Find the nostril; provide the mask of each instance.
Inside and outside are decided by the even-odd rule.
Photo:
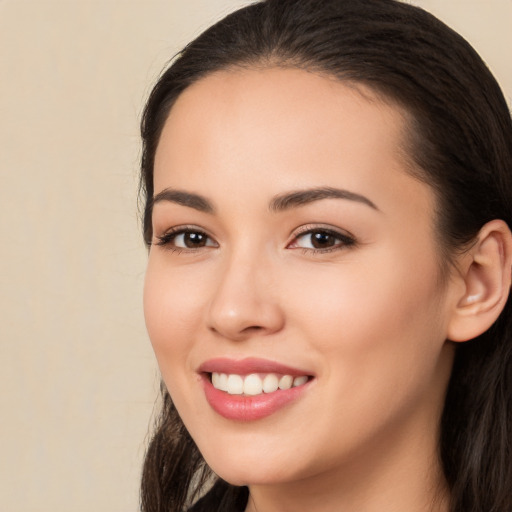
[[[251,336],[260,336],[264,334],[270,334],[278,331],[284,326],[284,317],[283,312],[276,302],[258,302],[255,298],[250,296],[240,298],[233,306],[233,300],[219,294],[212,303],[208,312],[207,323],[210,331],[225,338],[239,341]]]
[[[257,332],[263,330],[263,327],[261,326],[250,326],[243,329],[242,332]]]
[[[227,335],[234,338],[244,338],[249,335],[259,333],[265,330],[264,327],[258,326],[249,326],[228,334],[225,329],[218,328],[215,326],[210,326],[210,330],[215,333],[223,336]]]

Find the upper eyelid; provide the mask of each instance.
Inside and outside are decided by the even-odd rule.
[[[162,231],[161,235],[156,235],[157,230],[153,230],[156,236],[165,236],[169,234],[179,234],[185,232],[198,232],[206,235],[212,238],[214,237],[205,229],[201,227],[193,225],[184,224],[182,225],[173,226]]]
[[[158,242],[152,242],[156,245],[167,245],[171,240],[166,241],[166,239],[175,238],[181,234],[188,232],[200,233],[204,235],[211,240],[218,246],[218,243],[214,236],[213,236],[205,229],[197,226],[191,225],[177,225],[179,226],[174,226],[165,230],[160,234],[156,234],[156,230],[153,231],[155,237]]]
[[[289,237],[304,234],[313,231],[326,231],[334,233],[353,237],[353,235],[347,230],[325,224],[318,224],[308,223],[295,228],[290,232]],[[203,233],[213,238],[215,237],[206,229],[196,225],[184,224],[182,225],[173,226],[164,230],[160,237],[170,233],[179,233],[187,231],[195,231]],[[157,230],[153,228],[153,233],[156,235]]]
[[[320,249],[302,248],[304,250],[319,253],[324,253],[336,250],[341,250],[349,246],[353,247],[359,245],[359,241],[353,234],[346,230],[341,228],[323,224],[307,224],[296,229],[294,233],[292,233],[291,238],[287,244],[287,248],[293,249],[297,249],[297,247],[291,247],[301,238],[306,235],[310,235],[316,232],[324,232],[338,239],[337,245],[327,248]]]
[[[292,239],[302,235],[317,231],[323,231],[338,235],[341,237],[347,237],[355,239],[355,237],[352,233],[347,230],[325,224],[306,224],[297,228],[296,228],[290,233],[290,237],[294,237]]]
[[[356,242],[356,237],[347,230],[326,224],[319,224],[309,223],[298,227],[293,230],[288,237],[288,241],[286,242],[286,246],[289,246],[293,241],[302,236],[319,231],[327,232],[342,239],[350,239]],[[167,237],[179,235],[186,232],[197,232],[203,234],[213,241],[216,245],[220,245],[216,238],[207,229],[194,225],[184,224],[180,225],[174,226],[163,231],[161,234],[157,235],[155,229],[153,232],[156,239],[160,242]]]

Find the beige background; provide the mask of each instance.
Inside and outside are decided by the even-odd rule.
[[[138,120],[144,99],[160,70],[175,51],[220,15],[245,2],[238,0],[66,0],[0,0],[0,292],[0,509],[7,512],[129,512],[138,511],[138,481],[148,424],[157,392],[158,376],[143,324],[141,300],[145,258],[137,216],[136,195],[139,149]],[[415,2],[437,14],[469,39],[495,72],[512,104],[512,0],[427,0]]]

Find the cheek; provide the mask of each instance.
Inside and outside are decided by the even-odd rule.
[[[193,326],[197,326],[201,310],[200,302],[201,296],[201,290],[190,276],[185,280],[182,272],[177,269],[171,269],[165,263],[164,258],[150,256],[146,273],[144,288],[144,315],[149,336],[159,364],[161,363],[164,357],[166,366],[182,360],[187,355],[192,341],[191,330]],[[161,366],[163,374],[166,369]]]
[[[329,445],[334,451],[336,446],[341,450],[363,438],[369,439],[386,425],[397,425],[412,411],[427,410],[429,400],[441,400],[439,391],[445,384],[449,371],[442,364],[445,322],[441,304],[443,296],[442,290],[436,283],[437,270],[429,261],[424,261],[422,274],[412,273],[412,266],[396,257],[394,266],[380,265],[376,259],[373,266],[351,264],[337,269],[328,269],[314,277],[310,275],[302,280],[301,289],[289,294],[289,312],[294,311],[293,323],[299,340],[304,340],[306,349],[318,364],[320,376],[318,385],[322,387],[321,395],[326,398],[326,407],[331,411],[328,431],[334,436],[340,423],[344,424],[345,437],[339,439],[339,445],[333,442]],[[324,432],[320,427],[316,434],[320,438]],[[393,271],[386,272],[386,267]]]
[[[191,411],[192,416],[199,416],[201,411],[196,410],[197,400],[191,392],[192,388],[190,378],[196,375],[190,357],[194,347],[194,341],[197,337],[197,329],[201,315],[201,308],[200,304],[201,290],[193,283],[187,274],[188,279],[184,279],[184,272],[169,267],[165,262],[165,258],[154,258],[150,257],[145,278],[144,291],[144,314],[148,333],[164,383],[178,411]]]
[[[371,261],[349,259],[337,268],[327,267],[303,275],[300,288],[288,294],[289,307],[296,312],[296,321],[300,328],[314,344],[317,351],[346,364],[348,374],[356,371],[384,372],[384,362],[389,363],[389,367],[419,365],[422,358],[429,357],[435,359],[444,341],[444,319],[442,307],[443,290],[437,281],[437,268],[431,258],[423,257],[419,254],[398,254],[394,250],[371,255]]]

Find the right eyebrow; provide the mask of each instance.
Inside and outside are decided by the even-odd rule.
[[[212,204],[204,197],[198,194],[183,191],[169,188],[167,188],[155,195],[151,201],[151,207],[160,202],[170,202],[198,210],[205,213],[213,214],[215,210]]]

